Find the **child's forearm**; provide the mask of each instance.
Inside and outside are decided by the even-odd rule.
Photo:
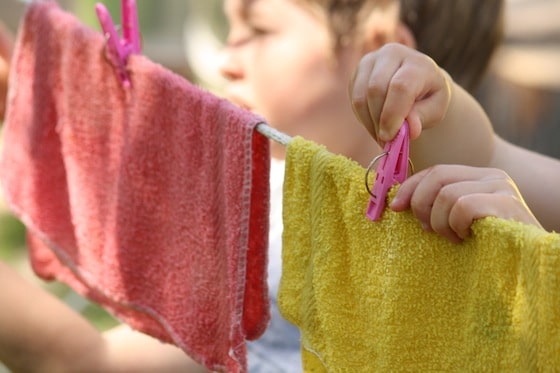
[[[0,125],[4,117],[5,113],[6,98],[8,87],[9,65],[9,61],[11,58],[11,52],[13,45],[12,36],[10,32],[4,25],[0,20]]]
[[[92,369],[103,360],[104,352],[104,342],[100,333],[82,317],[46,291],[28,282],[12,269],[4,263],[0,262],[0,359],[7,367],[15,372],[44,372],[87,371]]]
[[[450,104],[443,121],[433,128],[424,129],[421,136],[417,139],[411,142],[410,154],[416,169],[420,170],[438,164],[461,164],[473,166],[490,166],[496,148],[496,140],[491,123],[483,109],[475,99],[457,84],[452,83]]]
[[[204,368],[196,363],[176,346],[163,343],[142,333],[134,331],[124,326],[117,327],[104,333],[99,332],[87,320],[46,291],[28,282],[10,267],[0,261],[0,361],[14,372],[147,372],[208,372]]]
[[[497,137],[496,142],[496,150],[490,166],[505,170],[517,184],[524,199],[544,228],[550,231],[560,232],[560,160],[556,159],[516,146]]]
[[[108,362],[110,367],[110,371],[144,373],[149,373],[156,372],[160,373],[175,372],[206,373],[209,371],[198,364],[187,355],[180,349],[174,345],[163,343],[145,334],[135,331],[123,324],[105,332],[104,337],[107,342],[109,353],[109,357]]]

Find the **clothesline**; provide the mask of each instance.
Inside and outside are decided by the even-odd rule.
[[[273,128],[264,122],[257,124],[256,129],[258,131],[266,137],[283,145],[287,145],[293,138],[288,135]]]

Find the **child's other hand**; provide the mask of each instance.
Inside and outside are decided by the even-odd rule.
[[[460,165],[438,165],[420,172],[407,179],[400,187],[390,206],[395,211],[402,211],[410,207],[415,216],[420,220],[424,228],[429,231],[434,231],[446,237],[453,242],[459,242],[470,235],[470,226],[475,219],[490,216],[515,220],[540,227],[541,226],[525,203],[518,189],[510,177],[503,171],[498,169],[473,167]]]
[[[448,108],[451,96],[451,79],[448,74],[438,67],[432,59],[416,50],[397,43],[388,43],[378,50],[365,55],[361,60],[350,85],[350,93],[352,105],[357,116],[377,142],[383,145],[394,138],[404,120],[408,119],[411,139],[417,138],[423,129],[435,126],[444,118]]]
[[[8,87],[9,61],[11,56],[11,52],[13,45],[12,36],[10,32],[4,26],[0,21],[0,123],[4,116],[5,112],[6,98]]]

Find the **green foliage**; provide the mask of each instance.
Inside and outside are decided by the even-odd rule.
[[[14,260],[24,255],[25,243],[25,228],[21,222],[10,214],[6,212],[2,212],[0,215],[0,260],[5,260],[7,261]]]

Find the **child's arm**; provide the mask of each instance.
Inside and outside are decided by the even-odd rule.
[[[105,352],[105,346],[100,333],[84,319],[46,291],[29,283],[8,266],[0,261],[0,360],[9,368],[15,372],[57,372],[86,370],[96,367],[96,359],[88,359],[89,356],[103,356]]]
[[[426,230],[437,232],[454,242],[458,242],[470,235],[470,226],[475,219],[491,216],[507,219],[511,219],[541,227],[541,226],[524,201],[518,189],[511,178],[502,170],[491,168],[483,168],[459,165],[440,165],[423,170],[407,179],[400,187],[391,204],[391,208],[396,211],[401,211],[410,208]]]
[[[512,144],[503,139],[496,137],[496,150],[489,166],[505,170],[516,183],[525,200],[544,228],[550,231],[560,232],[560,160],[537,153]]]
[[[0,124],[4,118],[6,103],[6,98],[8,86],[9,62],[11,55],[11,51],[13,46],[12,35],[4,25],[0,21]]]
[[[437,66],[430,58],[415,50],[400,44],[389,44],[363,57],[349,88],[353,106],[358,117],[380,144],[393,138],[404,119],[408,120],[411,132],[411,156],[417,171],[438,164],[460,164],[498,168],[507,172],[518,186],[526,201],[544,228],[560,232],[560,161],[530,151],[510,144],[494,134],[489,120],[482,108],[472,96],[452,81],[448,74]]]
[[[197,363],[186,355],[182,350],[175,346],[170,344],[165,344],[147,335],[134,330],[124,324],[102,333],[107,344],[107,348],[109,352],[108,360],[109,371],[148,373],[156,372],[169,373],[179,372],[200,373],[208,373],[207,369]]]
[[[0,261],[0,361],[14,372],[173,372],[181,371],[207,372],[175,346],[162,343],[148,336],[123,327],[119,327],[103,334],[93,327],[87,320],[46,291],[28,282],[10,267]]]

